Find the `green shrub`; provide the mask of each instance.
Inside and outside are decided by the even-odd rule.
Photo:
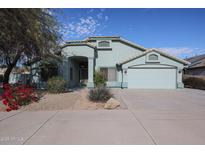
[[[183,79],[183,84],[184,82],[185,87],[197,89],[205,90],[205,80],[200,78],[194,77],[188,77]]]
[[[47,88],[48,92],[53,93],[60,93],[65,92],[66,88],[66,81],[61,77],[55,76],[57,77],[53,77],[49,79],[48,78],[47,84]]]
[[[97,87],[105,87],[106,85],[106,81],[104,77],[102,72],[98,71],[97,70],[94,74],[94,86]]]
[[[104,87],[96,87],[98,88],[91,89],[89,92],[89,99],[92,101],[100,101],[105,102],[111,98],[112,96],[112,95],[109,89],[108,89]]]

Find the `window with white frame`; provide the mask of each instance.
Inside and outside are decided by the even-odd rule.
[[[158,61],[158,55],[154,54],[150,54],[148,58],[149,58],[150,61]]]
[[[110,41],[99,41],[98,43],[98,47],[101,48],[110,48]]]

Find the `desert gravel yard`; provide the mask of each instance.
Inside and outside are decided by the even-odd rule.
[[[0,144],[205,144],[205,91],[189,89],[165,90],[148,90],[122,89],[115,89],[114,92],[116,98],[122,101],[122,104],[128,107],[126,108],[115,110],[105,110],[88,107],[90,105],[83,105],[77,101],[73,104],[68,105],[66,110],[60,110],[64,105],[56,107],[57,110],[44,111],[38,107],[31,107],[32,111],[29,109],[8,112],[0,112]],[[68,93],[73,95],[73,100],[80,100],[78,93]],[[62,97],[67,98],[63,94],[56,98],[60,103]],[[50,102],[55,99],[48,95]]]
[[[33,103],[30,104],[21,108],[20,110],[27,111],[46,111],[65,110],[93,110],[104,109],[104,104],[106,103],[100,102],[93,102],[89,101],[88,96],[88,89],[86,88],[82,88],[84,89],[77,89],[71,92],[64,93],[58,94],[46,94],[41,98],[39,102]],[[116,108],[119,109],[127,109],[126,105],[122,102],[120,107]],[[116,94],[120,91],[116,89],[111,91],[113,92],[112,93]]]

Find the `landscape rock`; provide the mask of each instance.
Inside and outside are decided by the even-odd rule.
[[[120,102],[117,100],[113,98],[111,98],[105,103],[104,108],[107,109],[114,109],[118,107],[119,105],[120,107]]]

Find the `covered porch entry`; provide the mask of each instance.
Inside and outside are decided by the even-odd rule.
[[[88,81],[88,59],[87,57],[79,56],[75,56],[73,57],[69,57],[69,61],[70,65],[69,70],[69,86],[72,87],[86,86]]]
[[[68,83],[67,87],[76,87],[80,86],[85,85],[88,87],[94,87],[93,80],[93,74],[95,66],[95,47],[89,44],[83,43],[75,43],[73,44],[68,44],[63,47],[62,52],[63,60],[61,70],[63,77],[67,82]]]
[[[68,85],[67,87],[71,88],[78,87],[86,86],[88,87],[92,87],[94,86],[93,81],[94,63],[94,59],[89,57],[79,56],[70,56],[72,57],[67,57],[65,60],[64,58],[62,70],[63,78],[67,81]]]

